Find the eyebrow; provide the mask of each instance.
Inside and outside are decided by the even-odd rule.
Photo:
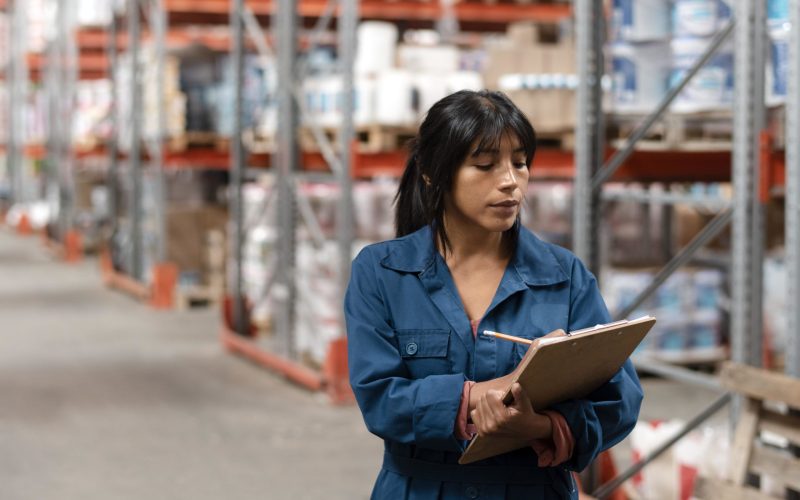
[[[477,150],[473,152],[471,156],[474,157],[480,156],[482,154],[488,154],[486,153],[494,154],[498,154],[499,150],[495,148],[491,149]],[[511,154],[521,153],[525,153],[526,152],[524,147],[517,147]]]

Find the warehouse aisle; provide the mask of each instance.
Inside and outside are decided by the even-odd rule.
[[[303,391],[223,351],[217,341],[217,311],[157,312],[102,287],[94,260],[73,266],[54,261],[36,238],[22,239],[2,227],[0,235],[0,483],[2,500],[179,499],[366,499],[380,463],[381,443],[366,432],[356,407],[332,408],[324,397]]]

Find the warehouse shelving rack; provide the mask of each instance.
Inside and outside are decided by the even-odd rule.
[[[107,57],[112,77],[112,135],[107,146],[109,160],[108,187],[112,237],[120,230],[119,219],[121,213],[120,192],[121,160],[126,160],[131,190],[126,212],[129,219],[130,258],[124,271],[115,267],[108,249],[101,257],[101,267],[106,285],[147,301],[156,308],[169,308],[173,306],[175,286],[177,282],[178,271],[175,265],[166,261],[166,207],[164,178],[166,163],[164,148],[165,132],[165,115],[162,91],[157,93],[158,98],[155,135],[143,141],[142,126],[142,92],[140,50],[143,36],[142,21],[147,20],[148,30],[155,52],[157,89],[163,88],[166,38],[166,13],[162,0],[128,0],[120,11],[114,12],[106,39]],[[144,248],[142,224],[144,216],[143,197],[143,179],[146,163],[154,173],[155,207],[153,217],[156,227],[155,263],[151,271],[151,283],[147,284],[142,263]],[[120,118],[118,106],[119,89],[117,72],[119,63],[118,54],[121,46],[129,53],[130,75],[130,150],[123,155],[119,148]],[[125,37],[117,33],[123,18],[127,21]]]
[[[29,71],[26,44],[27,37],[26,32],[27,13],[25,2],[9,0],[6,4],[10,18],[8,48],[9,46],[9,59],[5,73],[8,89],[8,132],[6,150],[7,172],[10,185],[10,203],[23,203],[28,201],[25,192],[32,179],[28,178],[24,164],[25,159],[29,157],[41,157],[42,149],[39,145],[27,145],[25,134],[25,100],[28,94],[29,80]],[[32,232],[29,219],[23,214],[17,228],[19,234],[28,234]]]
[[[294,305],[296,298],[294,278],[294,238],[297,216],[314,217],[309,210],[302,210],[303,199],[296,194],[296,180],[302,175],[299,168],[332,172],[341,194],[337,216],[339,291],[341,297],[348,281],[354,231],[351,185],[353,178],[382,174],[399,175],[405,163],[405,153],[401,151],[373,154],[359,154],[353,144],[352,101],[353,84],[352,77],[356,27],[360,15],[372,19],[394,20],[435,19],[440,15],[439,4],[342,0],[339,4],[314,1],[293,2],[284,0],[271,4],[246,3],[240,0],[230,3],[231,31],[234,35],[234,60],[240,61],[245,27],[250,34],[256,33],[256,40],[266,40],[254,26],[255,14],[272,14],[276,31],[279,84],[279,127],[276,152],[270,159],[277,176],[278,225],[282,229],[275,267],[277,273],[270,287],[273,299],[277,304],[275,337],[272,349],[264,347],[249,335],[246,300],[242,291],[241,251],[244,233],[240,187],[244,173],[242,146],[239,137],[241,123],[235,126],[232,153],[232,197],[231,212],[233,233],[231,252],[234,270],[231,282],[232,321],[222,326],[222,339],[226,346],[268,366],[293,380],[314,390],[326,387],[334,401],[347,401],[351,396],[347,381],[345,333],[330,344],[327,358],[321,373],[310,369],[297,362],[291,347],[294,330]],[[311,17],[317,20],[316,34],[326,29],[329,18],[338,14],[339,71],[344,77],[344,109],[337,153],[314,124],[309,124],[324,154],[298,153],[297,128],[303,104],[291,90],[296,86],[297,28],[299,17]],[[510,5],[458,4],[455,15],[462,21],[491,21],[503,23],[520,20],[555,21],[571,14],[570,6],[547,4]],[[542,151],[537,157],[542,167],[535,170],[534,176],[560,178],[571,174],[571,154],[554,151]],[[206,2],[218,6],[213,14],[222,15],[221,5],[228,2]],[[259,46],[261,53],[272,52],[267,44]],[[174,7],[184,2],[168,1]],[[315,222],[306,220],[307,225],[314,227]],[[187,17],[201,15],[186,12]],[[238,12],[246,13],[240,20]]]
[[[732,260],[731,351],[734,362],[759,366],[762,361],[762,270],[764,246],[764,208],[775,186],[784,187],[787,214],[785,227],[789,288],[786,292],[789,316],[786,373],[796,377],[800,376],[800,314],[796,305],[800,296],[800,218],[798,208],[800,193],[800,85],[800,0],[791,0],[789,6],[792,18],[789,81],[787,97],[786,153],[772,151],[772,138],[765,127],[765,107],[763,97],[766,53],[766,3],[759,0],[735,0],[734,19],[716,35],[707,52],[631,135],[624,148],[609,158],[605,153],[604,121],[601,83],[604,73],[603,48],[605,41],[605,18],[601,1],[575,0],[577,44],[579,63],[578,114],[587,118],[579,121],[576,133],[576,162],[573,249],[596,273],[599,269],[599,225],[603,183],[608,180],[633,152],[637,141],[666,109],[682,88],[728,36],[733,35],[735,43],[734,145],[727,179],[733,180],[734,198],[730,206],[725,209],[657,274],[652,283],[628,306],[614,315],[619,319],[631,313],[672,274],[727,225],[733,225]],[[725,392],[665,444],[625,472],[595,490],[593,496],[605,499],[618,487],[680,439],[730,402],[734,402],[734,418],[738,400]],[[721,390],[718,379],[646,358],[635,360],[638,369],[654,373],[686,383]],[[628,199],[654,201],[634,192]],[[705,180],[718,180],[714,175]]]

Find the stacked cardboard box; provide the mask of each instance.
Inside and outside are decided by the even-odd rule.
[[[556,27],[543,26],[527,22],[509,24],[506,36],[491,44],[487,50],[487,64],[484,70],[484,79],[488,88],[502,90],[524,111],[538,132],[545,133],[571,132],[575,126],[575,92],[574,88],[575,66],[575,49],[573,41],[568,37],[561,35]]]

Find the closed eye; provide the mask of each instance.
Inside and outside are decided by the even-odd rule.
[[[489,164],[476,164],[475,167],[483,171],[490,171],[493,166],[493,164],[491,163]]]

